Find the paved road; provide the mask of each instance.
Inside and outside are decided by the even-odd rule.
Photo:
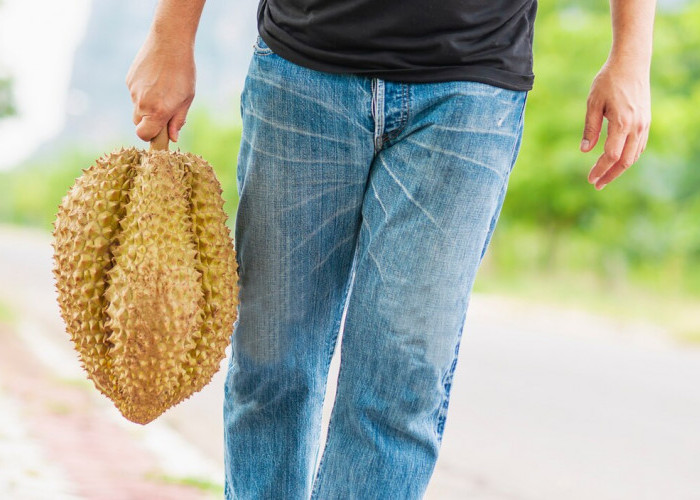
[[[547,309],[536,310],[501,298],[474,296],[462,344],[440,459],[426,499],[520,500],[700,500],[700,350],[669,343],[646,325],[623,325],[581,313]],[[46,237],[0,228],[0,295],[24,305],[24,313],[45,330],[59,352],[71,354],[71,348],[57,314],[50,270],[52,253]],[[163,419],[222,469],[221,424],[222,371],[206,389],[172,410]],[[331,380],[337,376],[337,355],[332,364]],[[327,400],[331,402],[335,387],[329,387]]]

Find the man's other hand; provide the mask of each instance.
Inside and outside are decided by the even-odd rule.
[[[608,61],[594,78],[588,98],[583,139],[580,146],[581,152],[587,152],[593,149],[599,139],[604,116],[608,121],[607,137],[604,147],[604,151],[590,171],[587,179],[599,190],[620,175],[637,161],[646,146],[651,118],[650,88],[648,71],[642,71],[633,65]]]
[[[134,106],[133,119],[138,137],[145,141],[152,140],[167,124],[170,141],[176,142],[181,128],[185,123],[186,116],[195,94],[196,72],[192,45],[174,40],[161,39],[152,32],[139,51],[128,72],[126,80]]]

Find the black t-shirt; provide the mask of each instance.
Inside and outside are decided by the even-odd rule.
[[[533,28],[538,0],[260,0],[258,8],[258,32],[268,46],[279,55],[297,64],[321,71],[340,73],[353,73],[395,81],[412,82],[439,82],[453,80],[473,80],[515,90],[530,90],[533,84],[532,61]]]

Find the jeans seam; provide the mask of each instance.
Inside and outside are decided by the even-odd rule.
[[[406,83],[402,83],[402,102],[401,115],[399,121],[399,127],[387,134],[385,134],[385,142],[388,142],[396,138],[404,131],[408,124],[410,117],[409,92],[410,84]]]
[[[353,258],[350,269],[348,279],[345,285],[343,295],[341,302],[340,313],[334,324],[334,339],[331,343],[334,347],[327,352],[327,356],[325,369],[327,374],[335,350],[340,329],[342,322],[342,316],[346,306],[347,301],[354,284],[354,274],[357,260],[356,256],[359,243],[359,236],[355,243],[355,248],[353,252]],[[325,452],[329,442],[331,427],[333,420],[333,410],[328,425],[326,442],[322,451],[321,449],[321,455],[315,475],[310,498],[313,499],[317,491],[322,466],[324,462]],[[340,373],[342,369],[342,361],[339,366],[338,380],[340,380]],[[342,353],[342,344],[340,347]]]
[[[516,150],[517,148],[523,133],[522,128],[525,108],[527,100],[528,94],[525,90],[525,94],[523,98],[523,101],[518,122],[519,138],[514,142],[513,147],[511,153],[511,163],[509,173],[513,169],[516,159]]]
[[[326,451],[330,442],[332,425],[334,421],[335,409],[332,409],[326,435],[326,441],[323,450],[321,450],[321,455],[313,482],[312,491],[311,490],[310,500],[314,500],[315,499],[319,489],[320,479],[322,476],[323,466],[325,462],[326,455]],[[338,380],[340,380],[340,374],[342,373],[343,365],[341,361],[339,368]]]
[[[445,389],[443,400],[437,414],[436,429],[439,441],[441,442],[447,415],[453,378],[458,358],[458,351],[462,336],[468,308],[467,304],[461,324],[452,362],[448,370],[445,374],[442,382]],[[515,139],[511,152],[510,172],[514,165],[519,139]],[[489,234],[495,229],[495,224],[500,211],[497,207],[489,225]],[[525,105],[524,100],[518,121],[518,130],[520,130],[523,121]],[[503,180],[498,198],[499,200],[507,186],[508,175],[506,175]],[[481,253],[482,260],[486,249],[487,241]],[[522,135],[522,131],[520,131],[520,136]],[[528,97],[526,93],[525,99]],[[446,385],[449,384],[449,389]]]
[[[462,337],[468,309],[468,299],[467,304],[464,310],[460,328],[457,335],[457,341],[455,345],[453,358],[447,372],[443,375],[442,383],[444,390],[443,398],[437,413],[436,424],[436,433],[439,441],[441,444],[449,405],[453,378],[458,360],[458,355]],[[447,385],[449,382],[449,388]]]
[[[511,152],[511,158],[509,170],[503,179],[497,200],[500,200],[500,206],[497,206],[489,224],[487,236],[482,249],[479,262],[483,260],[499,217],[507,189],[509,177],[514,167],[517,157],[518,144],[521,142],[523,130],[522,129],[525,106],[527,98],[527,92],[522,105],[518,122],[518,127],[519,133],[514,142]]]
[[[375,124],[373,139],[375,156],[381,150],[383,146],[384,125],[384,103],[385,105],[384,81],[378,78],[372,78],[372,102],[373,116]]]

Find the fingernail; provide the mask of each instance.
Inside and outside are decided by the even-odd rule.
[[[590,143],[589,140],[585,139],[584,138],[581,142],[580,146],[581,150],[587,150],[589,146]]]

